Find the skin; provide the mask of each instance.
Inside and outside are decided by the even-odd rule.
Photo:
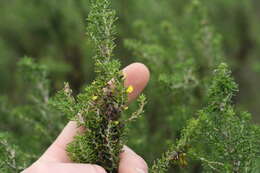
[[[84,129],[77,128],[76,122],[70,121],[66,126],[54,142],[38,160],[28,168],[21,173],[107,173],[101,166],[90,164],[82,164],[72,163],[68,157],[66,152],[66,148],[67,144],[71,142],[74,136]],[[150,75],[148,68],[144,65],[140,63],[134,63],[123,69],[123,71],[126,77],[125,82],[125,87],[133,86],[134,90],[129,96],[129,102],[133,101],[142,91],[148,83]],[[142,158],[129,148],[125,146],[120,156],[119,173],[148,173],[148,168],[146,162]]]

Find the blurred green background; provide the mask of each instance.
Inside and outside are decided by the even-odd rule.
[[[208,49],[207,45],[212,48],[217,48],[211,42],[202,44],[203,48],[197,48],[197,41],[190,41],[198,34],[196,30],[196,18],[200,18],[201,13],[188,13],[189,5],[197,1],[187,0],[112,0],[112,6],[118,12],[117,30],[118,34],[116,39],[117,47],[115,53],[124,66],[135,61],[140,61],[144,63],[150,68],[152,77],[146,92],[149,102],[145,116],[141,122],[130,128],[129,145],[142,155],[150,162],[166,149],[168,142],[178,138],[179,132],[188,118],[203,106],[203,87],[195,91],[183,89],[180,93],[163,82],[163,74],[167,74],[166,78],[175,72],[172,68],[176,68],[174,57],[178,51],[173,52],[176,47],[170,45],[176,43],[181,53],[186,56],[196,56],[196,69],[204,69],[203,73],[196,73],[199,82],[206,80],[205,76],[210,75],[210,62],[215,60],[200,52]],[[88,0],[28,0],[24,1],[16,0],[0,0],[0,94],[3,101],[0,111],[0,131],[7,131],[13,136],[19,136],[23,142],[16,140],[12,141],[24,150],[37,155],[46,148],[65,123],[63,118],[51,136],[51,140],[35,142],[25,137],[30,130],[21,128],[24,124],[19,124],[19,120],[15,118],[14,108],[18,105],[30,105],[25,95],[31,82],[24,84],[19,76],[23,75],[17,69],[17,63],[22,57],[27,56],[34,58],[38,62],[46,66],[49,73],[51,95],[63,87],[64,81],[68,81],[76,94],[95,77],[93,70],[93,48],[85,33],[89,4]],[[234,77],[240,87],[239,95],[234,99],[238,109],[248,110],[253,116],[254,123],[260,123],[260,25],[260,1],[254,0],[212,0],[208,1],[202,0],[200,5],[207,10],[207,24],[214,30],[213,41],[220,37],[222,42],[217,44],[220,48],[223,55],[232,67]],[[148,57],[133,50],[133,39],[149,45]],[[176,34],[183,42],[170,40],[171,34]],[[197,36],[203,39],[211,35],[203,35]],[[163,54],[157,46],[165,48]],[[147,47],[143,46],[145,53]],[[141,136],[136,138],[135,134]]]

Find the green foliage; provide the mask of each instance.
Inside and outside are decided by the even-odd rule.
[[[115,17],[115,11],[110,9],[110,0],[92,0],[91,3],[85,0],[65,0],[61,3],[54,0],[30,0],[26,2],[14,1],[0,1],[0,131],[8,132],[8,137],[1,137],[1,143],[0,164],[4,166],[0,172],[17,172],[37,159],[42,152],[49,146],[65,124],[65,117],[74,120],[91,132],[78,135],[68,147],[69,154],[74,161],[96,163],[100,164],[110,171],[115,172],[122,145],[126,143],[145,159],[151,165],[164,151],[168,150],[151,168],[153,172],[259,172],[259,140],[259,125],[252,125],[250,114],[239,110],[246,109],[253,113],[253,120],[259,122],[259,54],[259,2],[250,0],[238,2],[234,0],[189,0],[185,1],[173,0],[154,1],[150,0],[126,1],[116,0],[111,2],[111,6],[117,10],[119,18]],[[128,111],[124,110],[127,103],[126,90],[123,86],[123,76],[120,70],[121,63],[125,65],[137,60],[145,63],[151,71],[151,80],[145,94],[149,99],[144,116],[140,117],[145,100],[142,96],[138,103],[130,106]],[[10,159],[9,151],[15,151],[17,170],[7,166],[5,161]],[[234,77],[238,83],[240,92],[236,93],[238,88],[231,77],[230,69],[220,62],[227,62],[231,65]],[[63,85],[63,81],[68,81],[63,89],[53,98],[54,92]],[[88,34],[84,37],[87,14]],[[23,55],[33,56],[36,61],[29,58],[21,59]],[[105,159],[97,159],[98,149]],[[115,21],[117,25],[117,38],[115,38]],[[140,118],[135,124],[127,122]],[[111,139],[108,144],[101,139]],[[120,62],[114,57],[123,57]],[[102,130],[95,136],[97,128]],[[106,112],[108,106],[112,112]],[[235,96],[234,103],[230,100]],[[93,144],[90,138],[95,139]],[[126,114],[134,112],[131,116]]]
[[[145,144],[154,155],[159,157],[171,141],[179,137],[184,125],[206,101],[206,92],[211,78],[210,74],[218,64],[224,60],[221,47],[222,43],[220,35],[216,33],[214,28],[210,22],[207,9],[201,1],[193,1],[182,6],[177,16],[166,18],[161,21],[155,27],[153,21],[141,20],[136,21],[133,25],[132,30],[137,31],[136,35],[137,39],[127,39],[124,44],[133,52],[135,57],[138,57],[138,61],[141,61],[148,65],[152,73],[151,78],[150,86],[147,91],[150,101],[147,107],[146,121],[153,122],[148,124],[145,128],[149,129],[148,133],[143,138],[147,135],[153,137],[152,139],[144,140]],[[170,2],[165,2],[165,7],[170,6]],[[133,142],[134,146],[138,148],[139,144]],[[155,156],[149,158],[151,163]],[[162,146],[161,148],[153,147],[158,145]],[[166,141],[162,144],[161,139]],[[196,168],[190,168],[191,171]]]
[[[256,72],[260,72],[260,63],[258,62],[257,62],[253,64],[253,68]]]
[[[113,50],[115,46],[114,41],[114,33],[115,11],[109,9],[110,2],[106,0],[92,0],[91,9],[88,19],[88,33],[96,47],[95,65],[96,65],[97,78],[81,93],[75,97],[73,97],[69,84],[65,84],[65,88],[55,97],[52,104],[56,106],[59,110],[64,112],[72,120],[77,122],[79,126],[84,128],[85,132],[76,136],[73,142],[69,144],[67,148],[68,154],[73,161],[80,163],[89,163],[98,164],[105,168],[109,173],[117,173],[119,162],[119,155],[122,151],[123,146],[125,142],[125,128],[126,124],[137,117],[143,112],[142,110],[145,102],[144,97],[141,97],[140,106],[140,110],[127,119],[121,116],[126,109],[128,99],[127,94],[133,91],[124,88],[124,76],[122,72],[119,68],[121,64],[117,61],[112,59],[113,55]]]
[[[199,120],[199,127],[195,132],[199,137],[195,137],[195,141],[201,139],[203,146],[209,150],[203,151],[199,151],[199,153],[196,157],[202,161],[206,170],[209,169],[220,172],[251,172],[255,166],[255,162],[259,155],[259,126],[250,125],[251,115],[246,112],[237,112],[231,102],[232,97],[237,91],[237,86],[231,77],[231,73],[226,64],[221,64],[215,72],[212,84],[209,90],[208,102],[208,106],[200,111],[198,112]]]
[[[47,70],[45,66],[37,65],[39,64],[34,63],[32,59],[28,58],[23,58],[19,63],[20,69],[20,73],[24,75],[21,76],[23,80],[31,84],[30,88],[31,100],[34,102],[39,103],[43,103],[47,104],[49,97],[49,82],[47,79],[47,75],[48,75],[46,70]],[[42,99],[43,100],[38,100],[38,99]]]
[[[17,172],[21,172],[25,167],[26,164],[25,164],[24,160],[28,159],[24,153],[23,156],[21,152],[19,149],[7,142],[8,136],[7,134],[0,134],[0,169],[1,173]]]
[[[232,104],[231,98],[237,91],[237,86],[231,76],[231,73],[226,64],[221,63],[215,71],[209,91],[208,98],[208,105],[198,112],[198,117],[189,121],[186,128],[182,131],[182,135],[176,144],[176,146],[171,148],[167,153],[163,155],[162,159],[158,160],[151,170],[155,173],[160,172],[166,172],[167,168],[169,168],[171,162],[180,164],[182,166],[187,166],[186,158],[196,159],[202,162],[203,166],[205,172],[252,172],[257,165],[256,161],[259,157],[259,143],[260,145],[259,134],[260,130],[259,126],[250,125],[251,115],[246,112],[236,112]]]
[[[18,63],[19,68],[19,72],[17,76],[18,80],[17,81],[18,85],[17,90],[21,92],[20,96],[24,96],[26,99],[22,103],[17,102],[15,106],[13,105],[7,97],[2,97],[0,100],[0,112],[3,119],[0,123],[0,127],[1,131],[8,131],[10,134],[10,143],[16,143],[18,149],[26,153],[31,156],[26,158],[28,163],[36,159],[40,155],[39,151],[44,151],[44,148],[48,146],[55,138],[55,137],[64,124],[64,119],[59,112],[55,111],[49,104],[50,87],[49,84],[47,69],[45,66],[37,64],[30,58],[24,58]],[[35,141],[33,142],[27,142],[29,141]],[[24,135],[29,134],[31,135]]]

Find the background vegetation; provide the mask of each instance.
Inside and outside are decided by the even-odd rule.
[[[117,33],[118,31],[116,54],[124,65],[137,61],[143,62],[150,68],[152,77],[148,87],[145,91],[148,99],[145,116],[132,127],[128,143],[150,163],[167,149],[169,143],[180,137],[180,131],[185,125],[187,120],[206,104],[206,88],[208,87],[212,72],[220,61],[225,60],[231,65],[234,77],[239,86],[240,93],[235,97],[236,109],[247,110],[252,113],[254,122],[259,124],[260,84],[259,78],[260,68],[260,25],[258,21],[260,16],[260,3],[256,0],[217,0],[205,1],[187,0],[183,1],[175,0],[138,0],[134,1],[120,0],[114,0],[112,5],[117,11],[119,19],[117,23]],[[89,10],[89,2],[85,0],[65,0],[61,2],[56,0],[29,0],[25,3],[17,0],[8,1],[2,0],[0,6],[0,131],[5,133],[0,136],[9,136],[10,142],[29,157],[28,162],[32,161],[40,155],[52,141],[66,123],[65,117],[47,104],[48,100],[57,90],[62,88],[64,81],[68,81],[76,95],[87,84],[94,80],[93,59],[93,47],[85,33],[86,20]],[[40,66],[29,60],[18,63],[20,59],[25,56],[34,57]],[[201,168],[200,164],[191,163],[193,172],[200,172]]]

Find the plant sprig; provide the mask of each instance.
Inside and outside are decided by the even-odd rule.
[[[87,20],[88,22],[87,33],[96,47],[96,54],[94,58],[95,62],[97,77],[83,92],[74,97],[72,91],[67,83],[62,91],[61,90],[53,100],[53,104],[67,115],[69,119],[77,122],[79,126],[83,127],[85,131],[75,137],[73,142],[68,145],[67,150],[68,154],[72,161],[79,163],[88,163],[97,164],[103,167],[110,173],[117,173],[119,162],[119,156],[125,143],[125,134],[126,124],[139,117],[143,112],[144,105],[146,101],[144,95],[139,98],[140,108],[136,112],[132,114],[127,121],[121,116],[124,111],[127,110],[128,96],[134,89],[132,85],[125,89],[124,84],[125,77],[120,68],[120,62],[114,59],[113,51],[115,47],[114,39],[115,31],[115,27],[114,23],[116,20],[115,11],[110,9],[110,1],[106,0],[91,0],[91,9]]]
[[[152,168],[152,173],[164,173],[169,169],[171,165],[176,164],[182,166],[188,165],[187,158],[200,161],[203,165],[205,171],[222,172],[251,172],[254,168],[256,159],[259,158],[259,143],[260,145],[259,134],[260,130],[258,126],[251,125],[250,118],[251,120],[251,114],[244,112],[236,112],[232,103],[232,99],[238,90],[238,87],[231,76],[231,72],[226,64],[222,62],[215,71],[212,79],[212,83],[209,89],[208,96],[208,105],[199,111],[196,118],[191,119],[188,123],[176,145],[174,145],[163,155],[161,159],[157,160]]]

